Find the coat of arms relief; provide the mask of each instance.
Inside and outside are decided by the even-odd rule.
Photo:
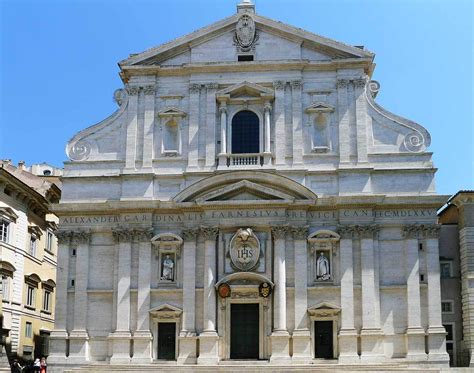
[[[230,241],[229,254],[232,266],[237,270],[242,271],[248,271],[254,269],[257,265],[260,255],[260,241],[251,228],[240,228],[235,234]]]
[[[239,19],[236,25],[236,28],[234,36],[234,43],[237,47],[238,51],[244,53],[249,52],[254,50],[257,41],[259,37],[257,33],[255,23],[251,16],[244,14]]]

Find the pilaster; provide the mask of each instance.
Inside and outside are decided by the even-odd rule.
[[[130,294],[131,272],[131,246],[133,235],[132,231],[124,229],[112,231],[117,244],[118,255],[117,288],[117,307],[116,311],[117,319],[117,323],[116,330],[108,336],[112,343],[112,355],[109,361],[114,364],[130,363],[130,343],[131,339],[130,324]]]
[[[198,360],[198,364],[217,364],[218,360],[218,336],[216,330],[216,294],[215,290],[216,276],[216,239],[219,231],[217,227],[201,227],[200,231],[204,238],[205,242],[204,278],[203,301],[203,311],[204,331],[199,335],[200,348],[200,352]]]
[[[64,363],[68,360],[66,356],[67,350],[67,341],[68,337],[67,326],[67,310],[68,308],[67,295],[69,276],[69,267],[70,245],[72,232],[64,231],[58,231],[56,234],[58,245],[57,258],[58,256],[56,282],[57,282],[56,291],[55,314],[55,327],[50,336],[50,354],[48,357],[48,361],[58,364]]]
[[[365,93],[366,77],[363,78],[356,79],[353,81],[354,85],[354,89],[356,104],[356,123],[357,145],[357,163],[368,163],[367,148],[367,102],[365,97]]]
[[[405,240],[405,261],[407,288],[407,317],[408,323],[406,338],[407,336],[407,358],[411,360],[422,361],[426,360],[427,356],[425,352],[425,331],[421,326],[421,309],[420,284],[418,242],[419,230],[417,225],[407,225],[403,227],[403,233]]]
[[[126,141],[126,152],[125,167],[128,169],[135,169],[136,156],[137,140],[138,114],[138,108],[139,86],[127,86],[127,90],[129,97],[127,111]]]
[[[275,285],[274,290],[274,330],[271,336],[271,347],[272,354],[270,360],[273,363],[286,363],[290,361],[289,349],[290,337],[287,330],[286,317],[286,312],[287,308],[286,303],[286,259],[285,254],[286,238],[289,228],[285,225],[280,226],[275,226],[271,227],[274,245],[274,281]]]
[[[207,112],[206,117],[206,162],[205,160],[206,167],[214,167],[216,160],[216,145],[217,147],[216,138],[216,91],[218,87],[218,83],[208,83],[206,86],[207,93],[206,100],[206,108]]]
[[[352,363],[360,361],[357,352],[357,341],[358,335],[354,325],[354,309],[353,252],[353,238],[356,232],[354,226],[348,226],[340,225],[337,230],[338,234],[341,236],[339,244],[340,262],[341,284],[340,300],[341,304],[341,327],[338,338],[339,340],[339,362],[344,363]]]
[[[293,348],[292,362],[299,363],[310,363],[312,358],[311,353],[311,341],[310,332],[308,326],[308,320],[307,311],[308,307],[307,294],[307,250],[308,226],[298,226],[291,228],[294,240],[294,252],[295,290],[294,309],[295,329],[292,334]]]
[[[87,295],[89,260],[89,248],[91,233],[86,231],[77,231],[72,233],[72,244],[77,246],[75,287],[74,316],[73,329],[69,336],[69,350],[68,363],[83,363],[89,360],[89,346],[88,344],[89,338],[87,330],[87,309],[88,299]]]
[[[134,235],[139,244],[138,271],[138,284],[137,307],[137,329],[133,335],[133,354],[132,363],[150,363],[152,359],[152,335],[150,329],[149,311],[150,309],[151,275],[152,271],[151,266],[152,259],[151,252],[151,239],[153,235],[153,230],[135,230]]]
[[[274,116],[275,134],[275,159],[276,165],[285,165],[286,144],[285,123],[285,91],[286,81],[275,81],[273,85],[275,90]]]
[[[302,165],[303,161],[303,148],[304,150],[303,138],[302,108],[301,90],[302,91],[302,80],[295,80],[291,81],[292,93],[292,109],[293,131],[293,165],[295,166]]]
[[[179,355],[177,359],[178,364],[195,364],[197,359],[197,340],[195,328],[195,282],[196,244],[196,240],[198,233],[198,229],[183,229],[182,236],[184,240],[183,249],[183,301],[182,328],[179,337]]]
[[[198,166],[199,132],[199,120],[200,88],[201,88],[199,84],[192,83],[189,87],[190,96],[189,103],[189,133],[188,140],[189,138],[188,151],[188,168],[192,169],[196,169]]]
[[[349,79],[338,79],[337,84],[338,105],[339,121],[339,143],[340,163],[342,164],[350,162],[350,143],[349,120],[348,100],[347,93],[347,88],[349,83]]]
[[[142,88],[145,96],[144,128],[143,135],[143,162],[142,164],[143,168],[152,168],[153,150],[153,136],[154,128],[155,106],[155,93],[156,89],[154,85],[149,85]]]

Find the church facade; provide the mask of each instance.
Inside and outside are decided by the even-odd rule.
[[[380,86],[371,79],[374,55],[363,48],[346,45],[258,15],[252,2],[242,1],[234,15],[158,47],[131,56],[119,63],[124,87],[114,93],[119,109],[105,120],[76,134],[68,143],[61,203],[54,209],[60,220],[55,331],[51,335],[50,365],[55,372],[71,366],[94,364],[108,368],[112,365],[143,364],[143,370],[169,360],[180,365],[213,365],[250,359],[281,365],[326,363],[328,359],[339,364],[378,364],[410,366],[448,365],[441,311],[437,210],[447,199],[436,194],[429,132],[419,124],[386,111],[374,101]]]

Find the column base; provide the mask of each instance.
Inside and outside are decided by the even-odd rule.
[[[339,363],[347,364],[360,363],[360,357],[357,352],[358,350],[358,335],[356,329],[341,329],[338,336],[339,346]]]
[[[278,364],[283,363],[291,363],[291,358],[289,354],[290,334],[286,331],[276,331],[270,336],[271,346],[271,350],[270,363]]]
[[[293,349],[293,354],[291,359],[292,363],[301,364],[310,364],[312,360],[311,349],[311,340],[310,331],[306,329],[307,330],[295,330],[292,335]]]
[[[373,329],[362,329],[360,334],[361,338],[361,354],[360,359],[361,363],[380,363],[385,361],[385,357],[383,353],[383,333],[381,329],[375,328]]]
[[[86,330],[73,330],[69,336],[69,355],[67,359],[69,364],[82,364],[86,363],[89,359],[89,338],[88,334]]]
[[[151,355],[152,347],[152,336],[150,331],[136,331],[133,335],[133,355],[131,359],[132,363],[143,364],[147,364],[152,362],[152,353]]]
[[[423,362],[427,361],[427,355],[425,351],[425,330],[422,328],[408,328],[406,334],[407,348],[407,352],[406,359],[412,362]]]
[[[272,159],[272,153],[270,152],[264,152],[263,155],[263,164],[269,166],[271,165]]]
[[[116,331],[109,335],[108,338],[112,345],[112,355],[110,359],[110,364],[129,364],[131,361],[130,353],[130,349],[131,333],[128,331]]]
[[[224,153],[220,153],[219,155],[218,153],[218,169],[225,169],[229,166],[227,164],[228,154]]]
[[[449,366],[449,356],[446,350],[446,330],[442,325],[437,327],[429,327],[428,332],[428,361],[431,363]]]
[[[201,365],[217,365],[219,360],[218,355],[218,340],[219,338],[216,332],[202,332],[199,337],[199,352],[200,350],[199,356],[197,359],[197,363]]]
[[[197,340],[198,338],[194,332],[181,332],[178,340],[179,342],[179,354],[177,360],[177,365],[196,364],[197,362]]]
[[[66,353],[67,349],[67,343],[69,336],[66,330],[57,330],[52,330],[50,337],[50,353],[48,357],[48,362],[55,364],[65,364],[67,361]]]

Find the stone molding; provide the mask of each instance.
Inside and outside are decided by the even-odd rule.
[[[308,226],[295,226],[290,228],[293,234],[295,240],[306,240],[308,235]]]
[[[190,93],[199,93],[201,88],[201,85],[196,83],[193,83],[189,85],[189,89]]]
[[[275,240],[276,239],[285,239],[287,232],[288,234],[289,228],[287,225],[281,225],[279,226],[272,226],[271,229],[272,234]]]
[[[183,236],[184,241],[195,241],[199,233],[199,230],[196,228],[191,228],[187,229],[183,229],[181,233],[182,238]]]
[[[411,238],[415,239],[424,238],[438,238],[441,226],[437,224],[428,225],[420,224],[410,224],[406,225],[402,228],[403,238]]]
[[[219,231],[218,227],[212,227],[202,226],[200,229],[201,234],[202,234],[206,241],[207,240],[215,240],[219,232]]]
[[[274,81],[273,84],[275,90],[284,90],[285,86],[286,86],[286,82],[285,81],[277,80],[279,81]]]

